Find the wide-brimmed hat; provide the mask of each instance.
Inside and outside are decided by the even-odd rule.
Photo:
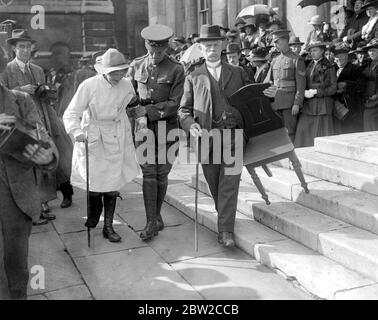
[[[246,23],[244,19],[239,17],[239,18],[236,19],[235,23],[235,27],[238,27],[238,25],[243,25],[243,27]]]
[[[19,41],[28,41],[32,43],[35,43],[36,41],[30,37],[27,30],[25,29],[16,29],[12,31],[12,37],[6,40],[7,44],[12,45],[13,45]]]
[[[365,10],[369,7],[373,7],[378,8],[378,0],[372,0],[374,1],[368,0],[364,2],[364,4],[361,8],[361,10]]]
[[[378,48],[378,39],[374,38],[376,39],[371,40],[365,47],[362,48],[366,51],[373,48]]]
[[[102,58],[98,60],[94,66],[96,71],[101,74],[108,74],[115,71],[122,70],[129,68],[129,65],[126,60],[123,54],[116,49],[110,48],[101,57]],[[100,57],[97,57],[97,59],[100,58]]]
[[[250,53],[246,58],[248,61],[253,62],[266,62],[268,53],[266,49],[261,47],[259,47],[257,48],[252,50]]]
[[[241,51],[241,48],[239,44],[237,43],[231,43],[227,45],[225,54],[238,53],[242,52]]]
[[[219,25],[211,25],[207,24],[201,26],[200,35],[198,39],[196,40],[199,42],[217,40],[223,40],[226,38],[221,36],[220,29]]]
[[[327,45],[328,47],[330,43],[328,42],[317,41],[313,41],[309,43],[306,49],[307,50],[309,50],[313,48],[318,47],[323,48],[321,47],[327,48]]]
[[[308,24],[313,25],[322,25],[324,23],[324,19],[322,19],[320,15],[316,15],[312,17],[308,23]]]
[[[257,17],[250,17],[244,20],[246,24],[241,28],[244,29],[249,26],[256,27],[257,27]]]
[[[332,46],[331,51],[335,54],[333,55],[345,54],[349,54],[351,51],[350,47],[348,47],[343,43],[339,43],[334,46]]]
[[[290,37],[289,44],[291,46],[300,45],[304,45],[304,42],[301,42],[299,37],[293,36],[294,37]]]

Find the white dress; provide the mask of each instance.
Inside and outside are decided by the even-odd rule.
[[[124,78],[116,86],[112,86],[102,75],[98,75],[83,82],[79,87],[63,116],[65,127],[68,133],[75,137],[81,134],[88,133],[89,153],[90,191],[104,193],[118,191],[140,174],[140,168],[137,161],[136,154],[133,142],[131,125],[126,112],[126,107],[135,95],[134,89],[130,81]],[[71,184],[82,189],[86,190],[86,167],[85,144],[76,142],[73,150]]]

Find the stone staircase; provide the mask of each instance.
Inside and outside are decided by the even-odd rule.
[[[331,299],[365,298],[378,299],[378,180],[378,133],[362,133],[335,137],[318,138],[314,148],[297,149],[297,154],[302,164],[306,179],[309,184],[310,194],[305,194],[288,160],[281,161],[269,166],[274,176],[270,179],[261,168],[257,170],[261,180],[268,192],[272,205],[268,206],[262,201],[247,171],[243,172],[238,207],[239,212],[250,222],[257,223],[285,237],[283,242],[271,242],[273,253],[281,252],[279,269],[287,275],[293,276],[307,290],[320,298]],[[209,195],[208,187],[202,174],[199,183],[199,189],[205,194]],[[244,249],[250,247],[255,255],[258,246],[247,242],[243,243],[238,242]],[[272,267],[272,255],[266,247],[262,248],[269,260],[264,263]],[[343,280],[346,288],[335,291],[331,290],[337,283],[342,286]],[[235,234],[236,238],[240,237],[240,229],[236,228]],[[196,177],[192,176],[192,188]],[[289,248],[283,249],[285,241]],[[318,273],[329,272],[326,276]],[[216,224],[211,227],[216,231]],[[350,276],[354,279],[351,285]],[[247,229],[248,223],[242,228]],[[288,255],[283,253],[288,249]]]

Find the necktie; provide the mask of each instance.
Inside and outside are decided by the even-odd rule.
[[[35,80],[30,70],[28,65],[25,65],[24,74],[28,82],[28,84],[36,85]]]

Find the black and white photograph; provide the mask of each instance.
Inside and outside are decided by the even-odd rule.
[[[128,314],[132,319],[218,317],[237,318],[249,311],[252,301],[273,301],[378,300],[378,0],[0,0],[0,300],[58,301],[105,300],[135,302]]]

